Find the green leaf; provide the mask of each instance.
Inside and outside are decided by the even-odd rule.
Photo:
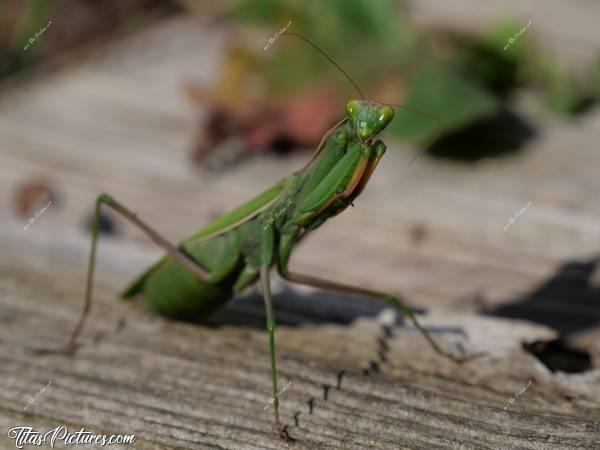
[[[528,50],[527,45],[530,37],[528,34],[530,25],[532,25],[531,19],[525,23],[515,19],[501,21],[493,28],[492,32],[484,36],[482,42],[489,47],[503,54],[514,61],[520,61],[525,57]]]
[[[491,94],[474,81],[470,80],[455,67],[448,65],[435,64],[426,66],[417,71],[403,103],[406,106],[435,116],[441,124],[443,134],[466,126],[481,119],[495,115],[499,109],[498,100]],[[434,121],[420,114],[396,108],[397,114],[390,127],[393,134],[408,140],[423,142],[432,138],[438,133],[438,128]]]
[[[459,60],[469,75],[479,80],[487,87],[499,94],[507,94],[518,86],[524,83],[524,67],[534,52],[529,42],[530,33],[527,28],[533,22],[522,23],[515,20],[507,20],[499,23],[489,32],[477,39],[473,39],[466,42],[463,48],[458,48]]]
[[[565,65],[546,56],[540,56],[534,60],[531,70],[532,79],[541,87],[542,102],[550,111],[560,115],[568,116],[577,112],[586,101],[588,97],[593,96],[592,86],[587,86],[569,72]]]
[[[591,89],[593,94],[596,99],[600,99],[600,56],[597,56],[593,64],[590,75],[590,79]]]

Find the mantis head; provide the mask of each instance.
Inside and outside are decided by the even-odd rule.
[[[394,116],[394,111],[391,107],[374,102],[362,100],[350,100],[346,106],[346,112],[357,134],[362,141],[369,141],[384,129],[390,123]]]

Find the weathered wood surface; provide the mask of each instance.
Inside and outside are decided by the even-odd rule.
[[[531,25],[527,31],[534,33],[536,42],[546,49],[559,52],[563,60],[575,65],[581,65],[591,62],[596,55],[600,38],[600,31],[596,25],[600,14],[600,3],[593,0],[578,0],[574,1],[556,0],[505,0],[493,2],[483,2],[476,0],[457,0],[450,2],[442,0],[419,0],[412,3],[412,13],[415,20],[429,26],[439,25],[465,31],[469,30],[479,32],[487,30],[500,18],[509,18],[521,20],[524,26],[531,20]]]
[[[176,242],[218,213],[230,208],[304,162],[304,154],[289,158],[261,157],[224,172],[195,171],[188,162],[188,149],[196,122],[180,93],[184,79],[207,81],[214,77],[225,32],[195,26],[187,20],[175,20],[125,41],[86,63],[19,87],[0,102],[0,293],[0,448],[14,448],[5,431],[20,424],[44,431],[61,425],[106,433],[136,434],[136,448],[597,448],[600,437],[600,397],[598,288],[591,273],[597,264],[599,237],[600,111],[596,109],[575,123],[553,122],[528,113],[541,132],[516,158],[465,167],[422,159],[408,166],[413,150],[393,143],[369,188],[352,209],[325,226],[300,248],[292,263],[296,269],[401,294],[412,304],[429,310],[422,320],[447,349],[487,350],[488,356],[460,367],[436,357],[410,325],[398,324],[389,336],[381,322],[382,308],[370,301],[278,285],[276,300],[278,355],[282,387],[292,381],[281,397],[283,418],[296,442],[288,446],[271,433],[270,384],[262,302],[255,292],[248,292],[202,326],[176,323],[145,314],[140,306],[116,301],[118,290],[161,253],[120,219],[118,236],[101,240],[93,316],[77,357],[32,356],[31,349],[60,344],[80,312],[89,239],[84,229],[98,192],[108,191]],[[552,340],[558,332],[593,355],[594,369],[578,374],[553,373],[521,347],[521,341]],[[15,186],[40,174],[49,180],[59,197],[26,231],[24,220],[14,217],[12,204]],[[475,315],[481,309],[492,311],[511,305],[507,314],[540,323]],[[423,239],[416,242],[411,231],[419,224],[427,230]],[[509,219],[531,201],[531,206],[505,231]],[[24,411],[31,398],[52,380],[52,384]]]

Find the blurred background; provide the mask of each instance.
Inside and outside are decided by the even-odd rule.
[[[347,72],[367,98],[421,110],[425,116],[401,108],[383,136],[389,148],[369,186],[353,208],[324,225],[299,248],[292,262],[298,270],[405,295],[411,305],[425,309],[490,315],[544,325],[557,332],[557,339],[522,343],[552,371],[584,372],[598,366],[600,353],[600,225],[599,218],[600,132],[600,3],[583,0],[506,0],[498,2],[423,0],[330,0],[324,3],[295,0],[98,0],[4,0],[0,5],[0,179],[3,309],[14,312],[20,309],[9,297],[25,290],[47,306],[61,304],[67,320],[80,304],[95,195],[109,192],[175,242],[302,166],[327,130],[343,116],[345,102],[361,95],[333,64],[303,41],[282,33],[286,31],[309,38]],[[162,253],[119,217],[105,213],[98,271],[100,304],[110,304],[124,284]],[[277,309],[282,323],[343,321],[378,311],[279,285],[280,296],[298,297]],[[256,300],[245,303],[237,300],[220,320],[227,323],[253,321],[262,326],[262,305]]]

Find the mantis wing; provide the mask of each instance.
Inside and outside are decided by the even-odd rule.
[[[178,247],[182,249],[189,244],[210,239],[225,233],[251,220],[278,200],[285,191],[287,184],[287,177],[274,185],[257,196],[233,210],[220,216],[207,225],[197,233],[185,239]],[[125,289],[121,295],[122,298],[127,299],[132,297],[141,291],[147,278],[164,263],[168,260],[168,256],[164,256],[137,278]]]

